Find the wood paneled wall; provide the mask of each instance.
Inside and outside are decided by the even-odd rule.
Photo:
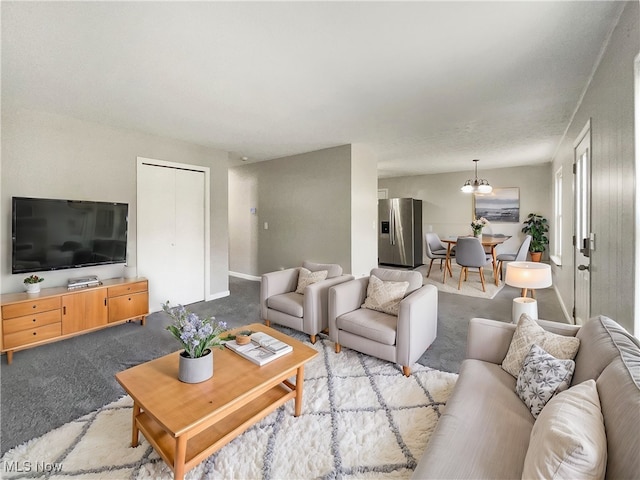
[[[596,236],[596,248],[591,257],[591,315],[608,315],[633,333],[635,308],[633,303],[636,281],[634,274],[635,225],[634,217],[635,188],[634,183],[635,161],[634,114],[634,60],[640,51],[639,2],[626,2],[618,23],[612,34],[596,71],[554,160],[553,173],[562,165],[564,172],[571,172],[574,159],[573,145],[586,123],[591,119],[592,151],[592,229]],[[573,279],[574,265],[571,241],[573,233],[573,175],[564,174],[564,197],[563,258],[562,267],[554,267],[555,284],[568,311],[573,307]]]

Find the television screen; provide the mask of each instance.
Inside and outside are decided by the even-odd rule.
[[[105,202],[13,197],[12,206],[12,273],[19,273],[52,270],[126,262],[128,204]]]

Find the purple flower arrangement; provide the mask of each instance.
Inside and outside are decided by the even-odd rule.
[[[172,308],[168,301],[161,308],[173,319],[173,323],[167,327],[167,328],[182,345],[190,358],[199,358],[206,354],[209,349],[213,347],[223,348],[220,334],[227,330],[227,326],[225,322],[216,322],[214,317],[206,318],[202,319],[196,314],[187,310],[184,306],[179,305]]]

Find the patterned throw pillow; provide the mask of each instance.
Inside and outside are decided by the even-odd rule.
[[[303,294],[306,287],[312,284],[326,279],[328,272],[327,270],[321,270],[313,272],[301,266],[299,273],[297,287],[295,291],[296,293]]]
[[[557,359],[538,346],[534,344],[525,358],[521,369],[517,378],[516,391],[518,395],[529,408],[533,416],[537,418],[545,405],[555,394],[569,388],[575,367],[575,361]]]
[[[554,357],[560,359],[573,359],[577,353],[580,344],[580,340],[576,337],[560,335],[545,331],[539,324],[524,313],[520,318],[512,339],[510,346],[502,364],[502,368],[513,376],[517,378],[523,363],[524,358],[530,350],[532,345],[535,343]]]
[[[365,308],[380,311],[388,314],[398,316],[399,304],[403,298],[409,286],[409,282],[382,281],[374,275],[370,275],[366,298],[362,308]]]

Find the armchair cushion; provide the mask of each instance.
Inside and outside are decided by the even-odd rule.
[[[396,341],[397,317],[377,311],[365,310],[359,309],[343,315],[336,320],[337,327],[341,330],[387,345],[395,345]]]
[[[375,268],[371,270],[371,276],[374,276],[383,281],[394,281],[396,282],[405,281],[409,282],[409,286],[405,295],[408,295],[423,286],[423,279],[421,273],[414,271],[404,271],[391,269]]]
[[[369,279],[365,301],[362,305],[362,308],[374,310],[397,316],[400,302],[404,297],[410,284],[406,281],[384,281],[372,274]]]
[[[295,317],[302,318],[304,310],[303,305],[304,299],[303,295],[293,292],[291,292],[273,296],[267,299],[267,307],[269,308]]]
[[[310,270],[302,266],[299,271],[297,287],[294,293],[300,294],[304,294],[304,291],[307,286],[312,284],[326,279],[328,274],[327,270],[310,271]]]
[[[324,270],[328,271],[326,278],[331,278],[341,276],[343,271],[342,267],[338,264],[321,264],[312,262],[304,261],[302,267],[307,269],[312,272]]]

